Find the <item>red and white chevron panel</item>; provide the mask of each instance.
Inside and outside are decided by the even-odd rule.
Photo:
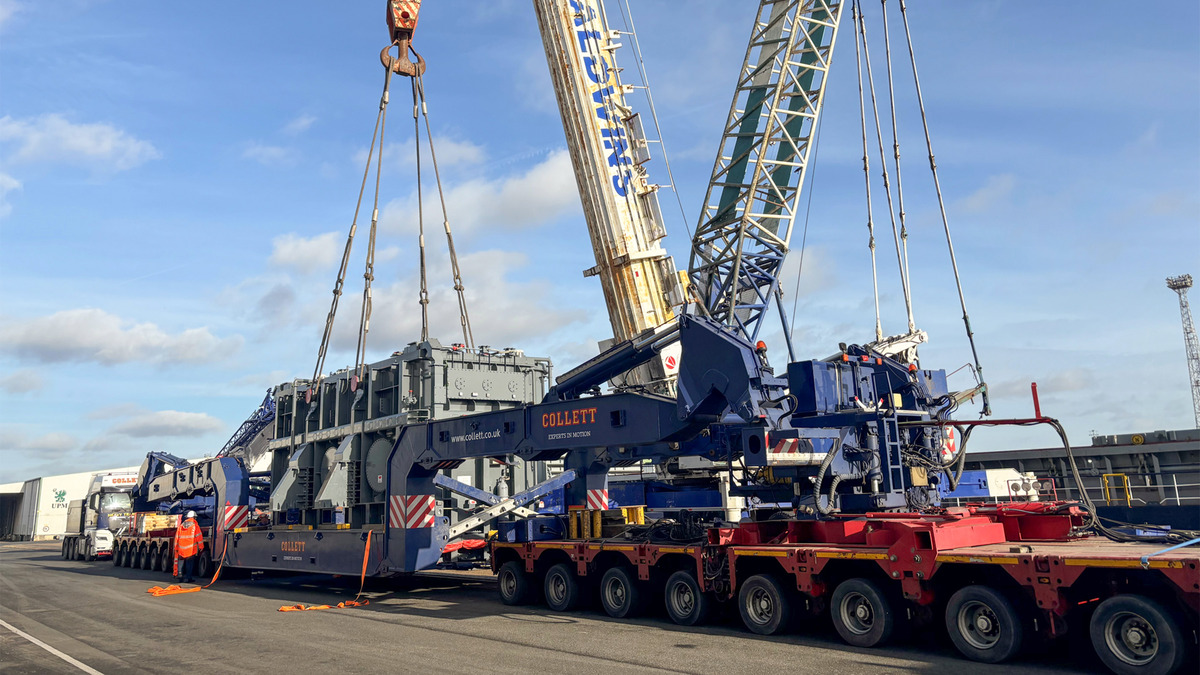
[[[951,458],[957,453],[957,443],[955,433],[955,428],[951,426],[942,427],[942,454],[944,458]]]
[[[418,528],[432,528],[435,522],[436,508],[435,496],[429,495],[405,496],[405,527],[409,529]]]
[[[227,531],[233,529],[247,526],[249,518],[249,507],[246,505],[225,505],[224,510],[223,529]]]
[[[586,505],[588,509],[599,510],[603,510],[608,508],[609,498],[607,489],[588,489],[586,497],[587,501]]]
[[[404,528],[404,496],[391,496],[389,507],[389,527],[394,528]]]
[[[785,465],[800,466],[819,465],[825,454],[812,453],[812,446],[806,439],[796,438],[788,438],[780,440],[768,448],[767,459],[769,465]]]

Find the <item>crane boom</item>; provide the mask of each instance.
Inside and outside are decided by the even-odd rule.
[[[754,342],[758,338],[762,317],[771,302],[780,300],[779,276],[785,258],[824,93],[842,7],[840,0],[762,0],[740,73],[692,247],[689,272],[694,297],[713,319],[733,327]],[[791,342],[786,321],[784,329],[790,353]]]
[[[631,89],[620,82],[614,54],[619,45],[616,32],[609,30],[597,0],[533,0],[597,265],[583,273],[600,279],[613,331],[613,343],[623,343],[674,318],[673,307],[683,302],[676,264],[658,242],[665,234],[654,185],[648,184],[643,164],[650,159],[639,116],[626,105],[625,96]],[[659,392],[671,393],[678,359],[667,354],[625,375],[624,384],[646,385]]]

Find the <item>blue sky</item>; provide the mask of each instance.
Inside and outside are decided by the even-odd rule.
[[[0,0],[0,434],[0,482],[135,463],[150,449],[195,457],[218,449],[271,385],[311,374],[382,86],[383,2],[199,3]],[[1132,17],[1125,2],[912,1],[909,8],[934,143],[979,350],[1000,417],[1029,415],[1028,381],[1038,380],[1044,412],[1063,418],[1075,443],[1088,443],[1088,435],[1192,426],[1177,301],[1163,277],[1200,269],[1200,7],[1180,0]],[[580,275],[593,261],[530,2],[426,2],[415,44],[428,61],[427,94],[478,343],[552,356],[560,373],[588,356],[610,332],[597,280]],[[641,43],[687,221],[665,192],[669,249],[683,268],[749,30],[753,2],[634,2]],[[873,330],[852,38],[842,30],[815,162],[796,325],[801,358],[827,357],[839,342],[867,342]],[[899,106],[916,322],[932,336],[921,355],[925,366],[955,370],[969,358],[905,69]],[[369,353],[379,359],[417,337],[411,118],[403,84],[392,96]],[[456,342],[457,317],[442,240],[430,235],[433,333]],[[351,364],[362,264],[359,238],[327,367]],[[903,311],[883,232],[879,232],[885,332],[901,332]],[[1046,431],[977,433],[978,448],[1035,447],[1053,442]],[[797,223],[789,269],[798,268],[802,223]],[[873,37],[879,37],[878,3],[867,2]],[[650,164],[653,182],[668,182],[658,161]],[[624,48],[617,58],[632,73],[632,54]],[[784,346],[774,336],[772,353],[782,365]],[[887,219],[876,194],[878,224]]]

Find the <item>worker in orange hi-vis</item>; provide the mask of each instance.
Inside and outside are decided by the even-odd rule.
[[[194,511],[189,510],[177,529],[175,537],[175,554],[179,561],[179,575],[183,582],[193,582],[197,558],[204,548],[203,536],[200,528],[195,519],[196,515]]]

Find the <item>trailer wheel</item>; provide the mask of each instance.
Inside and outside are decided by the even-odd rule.
[[[60,557],[65,560],[67,557],[67,539],[63,537],[60,553]]]
[[[497,579],[499,592],[501,600],[505,605],[524,605],[532,602],[534,593],[534,583],[531,575],[524,570],[524,565],[519,561],[514,560],[504,563],[500,568]]]
[[[578,606],[581,594],[579,580],[566,563],[560,563],[551,567],[547,572],[544,579],[544,594],[547,604],[552,610],[561,612],[573,610]]]
[[[1186,655],[1186,648],[1180,629],[1170,613],[1155,601],[1140,595],[1126,594],[1112,597],[1102,602],[1096,609],[1090,622],[1090,639],[1099,657],[1108,668],[1119,675],[1164,675],[1175,672],[1181,665]]]
[[[834,627],[845,642],[858,647],[874,647],[884,644],[891,636],[895,626],[895,616],[890,602],[876,584],[866,579],[854,578],[842,582],[835,590],[831,599],[831,610]]]
[[[949,600],[945,614],[945,621],[948,633],[956,648],[968,659],[988,663],[1001,663],[1019,655],[1023,646],[1024,630],[1019,616],[1009,601],[996,590],[980,585],[969,585],[954,593]]]
[[[123,567],[130,568],[134,567],[134,560],[136,557],[137,543],[130,543],[125,546],[125,553],[123,557]]]
[[[772,575],[753,575],[743,583],[739,595],[739,609],[744,625],[753,632],[762,635],[773,635],[783,632],[790,624],[792,610],[791,603],[782,585]]]
[[[672,621],[679,625],[689,626],[706,623],[713,607],[713,599],[711,594],[702,591],[694,574],[685,570],[678,570],[667,579],[664,595],[664,603],[668,614]]]
[[[196,563],[196,575],[203,579],[209,577],[212,571],[212,561],[210,552],[206,550],[200,554]]]
[[[170,575],[173,573],[173,567],[174,563],[172,546],[164,543],[160,552],[160,563],[158,567],[159,570]]]
[[[606,613],[615,618],[624,618],[636,616],[641,613],[643,606],[643,595],[628,567],[618,566],[606,571],[601,580],[600,589],[600,595],[601,603]]]
[[[68,560],[77,560],[77,550],[75,540],[74,538],[68,538]]]

